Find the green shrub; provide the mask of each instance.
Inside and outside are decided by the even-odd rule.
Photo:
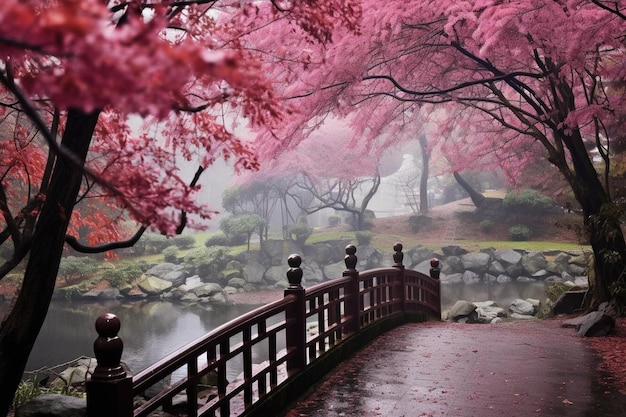
[[[35,377],[34,379],[22,380],[19,384],[14,396],[12,406],[13,410],[15,410],[24,404],[44,393],[42,388],[38,380]]]
[[[307,224],[303,222],[298,223],[294,224],[288,226],[287,231],[289,238],[299,244],[303,245],[313,232],[313,229]]]
[[[523,189],[518,191],[511,191],[507,193],[503,201],[503,207],[505,212],[511,214],[532,214],[534,215],[554,212],[558,207],[555,201],[551,198],[535,190],[529,189]]]
[[[374,235],[370,232],[368,231],[357,231],[356,233],[355,231],[355,236],[357,243],[358,246],[364,246],[369,245]]]
[[[165,262],[173,263],[177,263],[178,259],[178,254],[179,250],[177,246],[169,246],[164,249],[162,253],[164,257]]]
[[[511,240],[516,241],[526,241],[530,239],[531,235],[531,230],[527,227],[523,225],[514,225],[509,228],[509,235]]]
[[[205,247],[220,246],[228,246],[228,239],[226,235],[224,233],[220,232],[211,236],[205,241]]]
[[[192,236],[186,235],[179,235],[172,238],[170,243],[178,248],[183,250],[192,248],[196,245],[196,241],[195,240]]]
[[[203,278],[217,277],[219,272],[225,269],[228,262],[232,259],[230,256],[230,248],[223,246],[213,246],[213,247],[197,249],[186,255],[184,259],[184,264],[194,268],[196,274]]]
[[[342,223],[342,219],[341,216],[335,215],[333,215],[328,217],[328,222],[329,226],[337,226],[341,224]]]
[[[423,225],[424,226],[430,224],[433,220],[427,216],[423,215],[411,215],[408,220],[412,232],[417,233]]]
[[[242,214],[233,215],[220,220],[220,229],[228,239],[228,245],[240,245],[249,242],[250,237],[255,233],[260,233],[262,229],[266,226],[265,220],[259,215],[252,213],[240,213]]]
[[[163,235],[152,233],[145,233],[140,239],[133,247],[134,252],[138,255],[149,254],[158,254],[162,252],[166,247],[171,245],[171,241],[167,237]]]
[[[494,231],[496,225],[494,221],[487,219],[480,222],[480,228],[482,232],[488,234]]]
[[[131,261],[120,263],[113,268],[105,270],[101,278],[106,280],[114,287],[120,287],[131,282],[135,279],[140,277],[145,271],[144,266],[145,262],[140,262]]]
[[[93,276],[98,270],[98,266],[99,262],[89,257],[83,257],[69,256],[61,259],[58,272],[58,277],[63,279],[67,285],[75,284]]]

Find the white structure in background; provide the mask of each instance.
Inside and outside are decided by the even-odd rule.
[[[408,154],[404,154],[402,163],[399,169],[392,174],[381,178],[381,183],[378,191],[372,199],[367,208],[373,211],[377,218],[389,217],[414,213],[410,205],[419,204],[419,188],[420,172],[415,163],[413,155]]]

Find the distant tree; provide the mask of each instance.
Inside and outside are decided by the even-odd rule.
[[[368,205],[378,190],[381,182],[381,178],[377,170],[372,177],[352,179],[346,179],[328,178],[315,180],[307,174],[303,174],[288,193],[305,214],[311,214],[324,209],[332,209],[349,214],[352,218],[351,223],[356,230],[362,230],[366,228],[366,217]],[[313,200],[301,198],[303,195],[312,196]]]
[[[247,213],[253,213],[264,219],[263,229],[259,231],[259,236],[262,240],[267,239],[268,228],[273,214],[276,207],[281,201],[280,196],[272,183],[261,181],[254,181],[249,183],[238,184],[228,187],[224,192],[222,196],[222,206],[226,210],[236,215]]]
[[[331,209],[349,214],[353,219],[353,226],[358,230],[365,228],[367,207],[379,188],[381,181],[378,165],[380,154],[376,151],[366,156],[358,149],[364,143],[354,139],[352,130],[339,120],[329,120],[308,139],[300,143],[298,147],[285,154],[274,164],[266,166],[262,171],[266,175],[272,171],[281,176],[291,178],[285,194],[307,215],[326,209]]]
[[[224,233],[231,244],[236,243],[238,236],[245,236],[247,243],[247,249],[250,250],[250,241],[253,234],[261,236],[267,226],[265,220],[255,213],[242,213],[223,218],[220,222],[220,228]]]

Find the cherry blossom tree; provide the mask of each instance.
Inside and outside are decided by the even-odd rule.
[[[450,162],[450,171],[498,167],[514,184],[525,166],[539,159],[548,160],[567,182],[582,210],[589,239],[594,255],[594,271],[590,276],[593,288],[592,307],[603,301],[613,299],[625,286],[626,247],[609,175],[614,163],[614,152],[623,142],[625,55],[626,7],[622,2],[577,0],[507,2],[488,0],[406,2],[399,0],[386,2],[384,7],[368,0],[363,0],[364,16],[360,33],[345,33],[330,48],[298,49],[299,53],[314,57],[309,65],[312,69],[296,80],[289,69],[276,69],[275,78],[291,80],[281,91],[303,110],[291,116],[289,123],[267,133],[294,142],[306,137],[309,129],[328,113],[349,115],[354,127],[362,132],[362,140],[375,143],[382,129],[393,129],[394,122],[424,109],[440,109],[448,115],[439,121],[440,136],[449,138],[442,146]]]
[[[281,154],[281,158],[263,167],[261,174],[267,177],[275,176],[290,179],[287,183],[283,184],[285,196],[299,208],[303,214],[308,215],[327,209],[331,209],[346,213],[350,216],[356,230],[364,230],[367,206],[377,192],[381,182],[381,176],[378,169],[381,153],[378,149],[372,149],[370,153],[364,147],[366,142],[355,140],[353,131],[341,120],[328,118],[313,131],[310,136],[289,151]]]
[[[0,415],[6,415],[33,345],[43,323],[54,289],[59,264],[65,243],[82,252],[95,253],[132,245],[148,227],[170,236],[189,226],[199,226],[195,220],[212,216],[211,208],[196,202],[201,174],[218,158],[230,160],[239,171],[258,168],[256,150],[225,127],[221,115],[228,111],[253,126],[271,125],[288,111],[272,87],[252,43],[239,40],[241,27],[249,33],[276,25],[290,31],[291,37],[313,46],[329,43],[336,30],[356,31],[361,14],[358,3],[340,0],[285,2],[199,0],[195,1],[7,0],[0,3],[0,147],[0,213],[2,217],[2,245],[11,247],[9,259],[0,266],[0,280],[19,267],[23,274],[20,289],[0,329]],[[76,236],[81,224],[102,214],[102,210],[74,211],[77,204],[93,197],[107,202],[108,232],[79,242]],[[124,241],[110,241],[120,237],[117,221],[131,219],[141,225],[135,235]],[[187,179],[178,168],[181,161],[198,166],[194,176]],[[139,116],[143,122],[141,129],[131,128],[129,122]],[[274,150],[282,150],[283,144],[272,144]]]

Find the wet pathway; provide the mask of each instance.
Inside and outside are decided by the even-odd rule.
[[[445,323],[408,324],[383,335],[351,359],[340,366],[313,390],[312,394],[293,405],[285,417],[328,417],[351,416],[367,417],[382,416],[519,417],[536,416],[617,417],[626,416],[626,398],[616,390],[598,383],[597,360],[584,339],[579,337],[573,329],[561,328],[558,320],[502,323],[495,325],[476,325]]]

